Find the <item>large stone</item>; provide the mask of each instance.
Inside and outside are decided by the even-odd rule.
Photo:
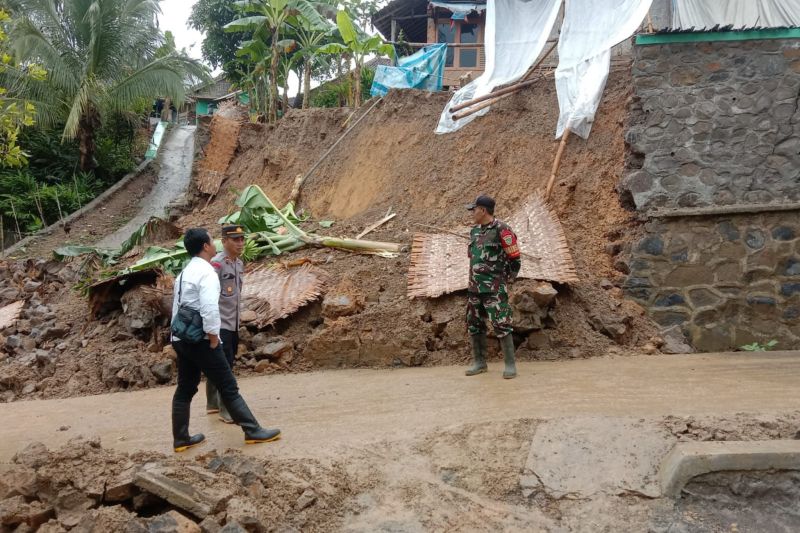
[[[705,284],[712,284],[714,281],[714,272],[706,265],[697,265],[679,264],[664,278],[664,285],[670,287],[682,287]]]
[[[20,465],[14,465],[9,468],[4,470],[0,479],[0,500],[16,496],[22,496],[27,498],[31,498],[35,496],[37,489],[37,482],[36,473],[33,469]]]
[[[655,256],[659,256],[663,254],[664,246],[663,240],[658,236],[651,236],[646,238],[639,242],[638,246],[638,250],[643,253]]]
[[[201,533],[201,529],[199,525],[176,511],[173,510],[156,517],[151,520],[148,529],[148,533]]]
[[[268,342],[253,352],[257,359],[261,359],[266,358],[271,360],[275,360],[288,353],[293,350],[293,344],[284,340],[274,340],[276,341]]]
[[[733,348],[733,343],[729,333],[723,327],[717,326],[710,328],[694,326],[690,328],[690,338],[695,349],[702,352],[716,352],[727,351]]]
[[[364,298],[360,291],[356,289],[350,280],[344,280],[326,294],[323,300],[322,307],[322,316],[331,319],[342,317],[351,316],[361,312],[364,307]]]
[[[663,343],[660,349],[663,353],[670,354],[686,354],[693,353],[694,349],[687,343],[684,334],[679,326],[674,326],[664,330],[662,332]]]
[[[689,313],[684,310],[665,310],[663,311],[659,310],[652,313],[653,320],[662,327],[668,327],[685,324],[689,319]]]
[[[172,360],[168,359],[153,364],[150,368],[151,371],[156,378],[159,384],[164,384],[169,383],[172,379],[174,375],[174,364]]]
[[[227,520],[236,522],[246,529],[250,533],[259,533],[265,531],[264,522],[254,502],[250,499],[239,497],[234,497],[227,503],[226,508]]]
[[[590,323],[595,330],[618,342],[622,342],[623,339],[628,330],[626,325],[621,318],[608,315],[591,315],[589,318]]]
[[[693,307],[697,308],[700,307],[715,306],[723,301],[723,297],[721,294],[711,287],[701,288],[693,289],[689,291],[689,299]]]

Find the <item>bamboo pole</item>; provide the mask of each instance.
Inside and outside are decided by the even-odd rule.
[[[39,212],[43,227],[48,227],[44,216],[43,209],[41,203],[41,199],[39,193],[38,183],[34,182],[35,187],[34,196],[34,201],[37,208]]]
[[[356,239],[362,239],[364,236],[373,231],[385,223],[393,219],[396,215],[396,213],[393,213],[386,216],[377,222],[373,224],[366,228],[366,229],[356,236]]]
[[[22,240],[22,236],[19,225],[18,218],[13,201],[13,200],[10,199],[11,209],[12,207],[12,213],[15,221],[16,231],[17,229],[18,240]]]
[[[304,175],[299,175],[295,181],[292,192],[291,192],[289,201],[296,204],[300,194],[300,190],[303,184],[314,171],[319,167],[342,140],[351,132],[355,129],[358,125],[382,100],[382,98],[378,98],[339,138]]]
[[[563,133],[553,164],[550,177],[547,183],[544,199],[545,201],[549,201],[553,186],[560,166],[563,153],[570,134],[569,128],[566,128]]]
[[[451,116],[453,120],[458,120],[477,112],[515,93],[524,88],[532,85],[544,78],[551,75],[553,73],[547,73],[536,79],[527,81],[517,85],[507,87],[508,91],[503,93],[493,93],[486,95],[490,99],[484,99],[485,101]]]
[[[62,209],[60,204],[60,200],[58,194],[57,189],[54,188],[55,197],[59,214],[59,218],[62,222],[63,220],[63,214]]]
[[[456,121],[476,113],[481,110],[491,106],[503,99],[510,97],[513,93],[508,93],[497,97],[490,100],[485,101],[478,104],[473,107],[452,115],[452,120]]]
[[[522,78],[520,82],[508,86],[494,91],[488,94],[462,103],[451,108],[451,114],[483,101],[514,92],[529,86],[545,77],[547,74],[533,80],[526,79],[534,72],[556,47],[558,43],[557,40],[547,51],[528,71]]]

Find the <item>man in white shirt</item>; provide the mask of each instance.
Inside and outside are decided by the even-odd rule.
[[[207,338],[197,342],[190,342],[173,336],[172,344],[177,354],[178,370],[177,387],[172,402],[172,421],[175,452],[181,452],[204,441],[203,434],[189,435],[190,406],[192,398],[197,392],[202,372],[215,386],[223,403],[234,422],[243,428],[246,444],[275,441],[280,437],[280,430],[262,428],[239,393],[237,382],[227,361],[219,338],[221,322],[219,307],[220,283],[216,272],[210,263],[217,251],[207,230],[199,227],[187,230],[184,239],[184,246],[192,259],[176,279],[173,302],[173,318],[181,306],[199,312]]]

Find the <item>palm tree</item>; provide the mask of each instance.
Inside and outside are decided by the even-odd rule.
[[[156,58],[156,52],[164,40],[155,20],[160,10],[158,0],[7,0],[10,7],[19,18],[12,33],[13,50],[20,63],[37,63],[47,71],[45,80],[18,80],[12,90],[36,104],[37,123],[43,126],[64,125],[62,140],[79,139],[81,169],[87,171],[94,168],[95,136],[102,123],[103,113],[129,110],[144,98],[167,97],[180,106],[185,96],[185,89],[193,80],[209,78],[205,67],[180,52],[173,50]]]
[[[330,43],[321,47],[317,52],[328,54],[348,54],[352,56],[355,64],[353,75],[353,90],[354,106],[358,108],[361,104],[361,75],[366,57],[372,54],[391,55],[395,52],[392,45],[384,43],[380,36],[370,36],[359,30],[352,22],[346,11],[338,11],[337,16],[337,25],[344,44],[340,43]]]
[[[304,17],[312,24],[316,26],[324,26],[324,20],[317,11],[314,3],[310,0],[243,0],[234,3],[243,13],[251,15],[232,21],[224,27],[228,31],[254,31],[254,40],[265,35],[270,36],[270,47],[271,57],[269,78],[270,84],[270,109],[269,118],[271,123],[277,121],[279,64],[281,52],[281,35],[289,18],[298,15]],[[242,48],[247,47],[249,43],[243,43]]]

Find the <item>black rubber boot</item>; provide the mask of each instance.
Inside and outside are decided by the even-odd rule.
[[[473,355],[473,365],[465,372],[466,376],[472,376],[487,372],[488,369],[486,361],[486,357],[488,349],[487,344],[487,338],[485,333],[471,336]]]
[[[210,380],[206,380],[206,387],[207,409],[206,407],[207,414],[211,414],[218,413],[220,410],[221,400],[220,402],[219,394],[215,386],[212,384]]]
[[[192,447],[202,443],[205,439],[204,434],[189,435],[190,404],[177,404],[173,403],[172,412],[172,420],[174,444],[174,450],[176,453],[185,451]]]
[[[505,366],[503,374],[503,379],[512,379],[516,377],[517,373],[515,363],[515,349],[513,341],[513,337],[510,333],[500,338],[500,342],[504,358]]]
[[[281,434],[280,429],[268,429],[261,427],[250,410],[243,398],[240,396],[230,404],[226,406],[234,422],[243,428],[245,436],[245,443],[248,444],[271,442],[279,439]]]

